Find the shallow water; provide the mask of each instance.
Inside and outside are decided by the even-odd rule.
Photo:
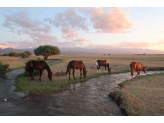
[[[93,78],[85,82],[77,83],[78,84],[73,84],[70,86],[70,90],[67,90],[62,93],[55,93],[47,95],[41,98],[47,98],[43,101],[41,100],[37,102],[37,97],[32,98],[34,99],[28,98],[23,98],[26,94],[14,91],[15,88],[13,84],[16,77],[18,75],[24,72],[24,69],[18,69],[7,73],[6,76],[7,78],[0,79],[0,100],[4,99],[5,98],[9,98],[8,102],[0,102],[0,115],[3,116],[57,116],[55,115],[62,116],[120,116],[124,115],[120,110],[119,106],[110,98],[108,96],[109,93],[115,90],[117,90],[116,85],[126,80],[132,79],[131,78],[130,72],[124,73],[115,74],[103,75],[97,78]],[[147,71],[147,74],[159,73],[164,72],[164,71]],[[147,75],[142,72],[141,71],[141,75]]]

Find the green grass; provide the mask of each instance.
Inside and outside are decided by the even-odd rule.
[[[163,81],[164,77],[164,73],[161,73],[157,74],[150,74],[145,76],[141,76],[141,79],[136,78],[132,80],[134,81],[132,83],[130,79],[119,84],[122,88],[122,89],[113,92],[115,98],[121,97],[120,100],[122,100],[120,107],[125,110],[128,115],[137,116],[135,115],[146,116],[163,116],[164,114],[164,85]]]
[[[68,78],[57,77],[59,78],[55,81],[42,81],[40,82],[39,80],[39,76],[34,76],[35,80],[35,81],[30,82],[30,78],[29,76],[27,77],[28,76],[23,76],[23,74],[19,75],[16,80],[16,89],[14,90],[24,92],[28,91],[30,94],[34,94],[39,93],[39,94],[48,93],[59,92],[70,88],[68,87],[72,84],[73,84],[86,81],[92,78],[94,78],[98,77],[102,75],[106,75],[108,73],[97,74],[96,72],[95,74],[89,75],[85,78],[84,77],[81,81],[79,77],[76,77],[76,82],[72,77],[70,82],[69,80],[69,76],[67,76]]]

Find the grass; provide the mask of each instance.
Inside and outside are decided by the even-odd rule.
[[[123,87],[121,90],[113,92],[115,98],[117,96],[122,97],[118,100],[121,100],[121,104],[120,107],[125,110],[128,115],[132,115],[149,116],[163,116],[164,114],[164,86],[163,81],[164,77],[164,73],[160,73],[158,74],[154,74],[143,76],[141,76],[142,79],[135,78],[132,83],[130,80],[128,80],[119,84],[122,88]]]

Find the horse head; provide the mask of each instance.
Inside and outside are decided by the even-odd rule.
[[[83,70],[83,75],[86,79],[87,70],[86,70],[84,72]]]
[[[48,72],[48,77],[51,82],[52,80],[52,72],[50,72],[49,74]]]

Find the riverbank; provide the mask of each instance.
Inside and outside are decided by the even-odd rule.
[[[164,86],[163,82],[164,78],[164,73],[161,73],[157,74],[153,74],[149,75],[149,74],[145,76],[141,76],[141,79],[137,78],[133,79],[133,82],[130,81],[132,80],[128,80],[121,83],[118,85],[122,88],[118,90],[110,93],[109,96],[113,98],[114,98],[119,105],[121,107],[119,108],[125,111],[127,115],[134,116],[138,115],[141,116],[163,116],[164,114],[164,91]]]

